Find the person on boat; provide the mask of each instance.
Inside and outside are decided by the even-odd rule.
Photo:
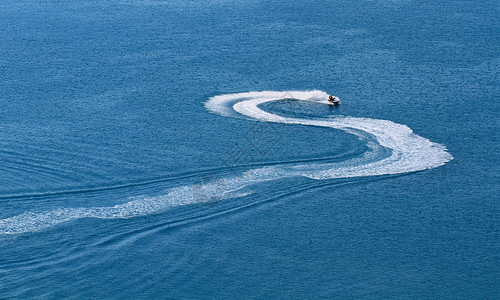
[[[332,105],[336,105],[335,106],[339,104],[340,102],[339,98],[336,97],[332,95],[329,95],[328,99],[328,103],[329,101]]]

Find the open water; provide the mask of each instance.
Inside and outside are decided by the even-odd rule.
[[[288,1],[21,0],[0,2],[0,298],[248,298],[316,299],[321,298],[403,298],[494,299],[500,297],[499,217],[500,47],[499,1],[322,1]],[[342,103],[336,107],[326,104],[328,93],[341,97]]]

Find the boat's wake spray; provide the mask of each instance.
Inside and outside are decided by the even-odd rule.
[[[299,176],[315,179],[330,179],[395,174],[419,171],[440,166],[453,159],[444,146],[433,142],[414,133],[409,127],[389,121],[367,118],[341,117],[325,119],[289,118],[263,111],[259,105],[269,102],[289,99],[317,102],[328,104],[328,95],[321,91],[288,91],[286,92],[252,92],[222,95],[210,98],[205,104],[208,110],[223,116],[243,117],[256,121],[324,127],[346,131],[365,141],[369,149],[358,157],[335,163],[321,163],[281,164],[251,169],[230,175],[220,174],[220,178],[215,178],[199,184],[188,184],[167,190],[164,195],[153,197],[145,197],[131,200],[125,203],[106,207],[91,207],[61,208],[44,212],[27,212],[0,220],[0,234],[15,234],[36,231],[64,222],[84,218],[125,219],[159,213],[173,207],[203,202],[200,198],[200,190],[203,191],[203,197],[212,201],[242,197],[252,192],[242,189],[247,186],[278,179]]]

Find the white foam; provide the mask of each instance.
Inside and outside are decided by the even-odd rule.
[[[246,185],[240,178],[235,177],[231,179],[218,180],[205,184],[198,184],[178,187],[170,189],[165,195],[154,197],[145,197],[132,200],[123,204],[106,207],[95,207],[61,208],[46,212],[28,212],[8,218],[0,219],[0,234],[16,234],[41,230],[63,222],[84,218],[117,219],[125,219],[158,213],[177,206],[198,203],[202,203],[246,196],[249,192],[238,191]]]
[[[448,153],[443,145],[435,143],[414,133],[409,127],[386,120],[373,119],[367,118],[341,117],[324,120],[289,118],[276,115],[262,110],[258,106],[264,103],[289,98],[306,101],[319,101],[323,102],[328,98],[328,94],[320,91],[307,91],[269,92],[255,92],[217,96],[210,98],[206,104],[207,109],[222,115],[228,115],[228,111],[232,109],[244,116],[260,121],[336,128],[357,135],[362,139],[366,133],[374,137],[381,147],[389,148],[392,152],[391,156],[378,161],[367,161],[366,163],[348,167],[329,164],[325,164],[320,167],[316,165],[310,170],[301,174],[296,174],[318,179],[381,175],[413,172],[438,167],[453,159],[452,155]]]
[[[247,185],[294,176],[302,176],[314,179],[327,179],[382,175],[412,172],[438,167],[453,159],[444,146],[417,135],[407,126],[384,120],[365,118],[341,117],[324,120],[292,118],[279,116],[260,109],[259,105],[267,102],[293,98],[297,100],[323,102],[327,99],[328,95],[321,91],[266,91],[262,92],[251,92],[214,96],[205,103],[206,108],[212,112],[225,116],[233,116],[237,114],[259,121],[325,127],[342,130],[355,135],[364,140],[369,136],[373,141],[368,140],[367,144],[371,150],[366,152],[360,157],[339,163],[316,163],[291,166],[277,166],[258,168],[246,171],[240,175],[222,178],[203,184],[188,185],[171,189],[163,196],[135,199],[123,204],[107,207],[60,208],[52,211],[35,213],[29,212],[0,220],[0,234],[15,234],[36,231],[61,223],[82,218],[123,219],[158,213],[176,206],[240,197],[250,193],[241,190]],[[377,154],[382,147],[390,150],[390,155],[381,155]]]

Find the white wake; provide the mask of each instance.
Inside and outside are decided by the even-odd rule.
[[[319,172],[317,167],[300,175],[318,179],[381,175],[413,172],[438,167],[453,159],[444,146],[433,142],[414,133],[409,127],[386,120],[373,119],[369,118],[341,117],[325,120],[317,120],[282,117],[262,110],[259,105],[268,102],[286,99],[321,102],[327,103],[328,94],[321,91],[293,91],[279,92],[268,91],[264,92],[252,92],[222,95],[210,98],[205,107],[215,113],[225,116],[230,116],[234,110],[242,115],[260,121],[334,128],[365,138],[366,134],[374,137],[380,146],[390,149],[393,152],[391,156],[378,161],[347,167],[338,167],[332,164],[324,164]]]
[[[123,219],[159,213],[175,206],[246,196],[248,192],[241,191],[245,186],[282,178],[300,176],[316,179],[328,179],[383,175],[413,172],[438,167],[453,159],[444,146],[433,142],[414,133],[409,127],[389,121],[366,118],[344,117],[325,119],[307,119],[283,117],[262,110],[259,105],[269,102],[289,99],[327,103],[327,94],[321,91],[287,91],[283,92],[265,91],[220,95],[211,98],[204,104],[209,111],[225,116],[233,116],[240,115],[258,121],[324,127],[342,130],[355,135],[366,141],[371,151],[367,151],[360,157],[339,163],[314,163],[286,166],[277,165],[249,170],[237,175],[220,178],[207,183],[190,185],[169,189],[163,196],[135,199],[123,204],[107,207],[94,207],[62,208],[46,212],[28,212],[0,220],[0,234],[16,234],[37,231],[64,222],[84,218]],[[376,151],[381,148],[390,149],[390,155],[379,156]]]

